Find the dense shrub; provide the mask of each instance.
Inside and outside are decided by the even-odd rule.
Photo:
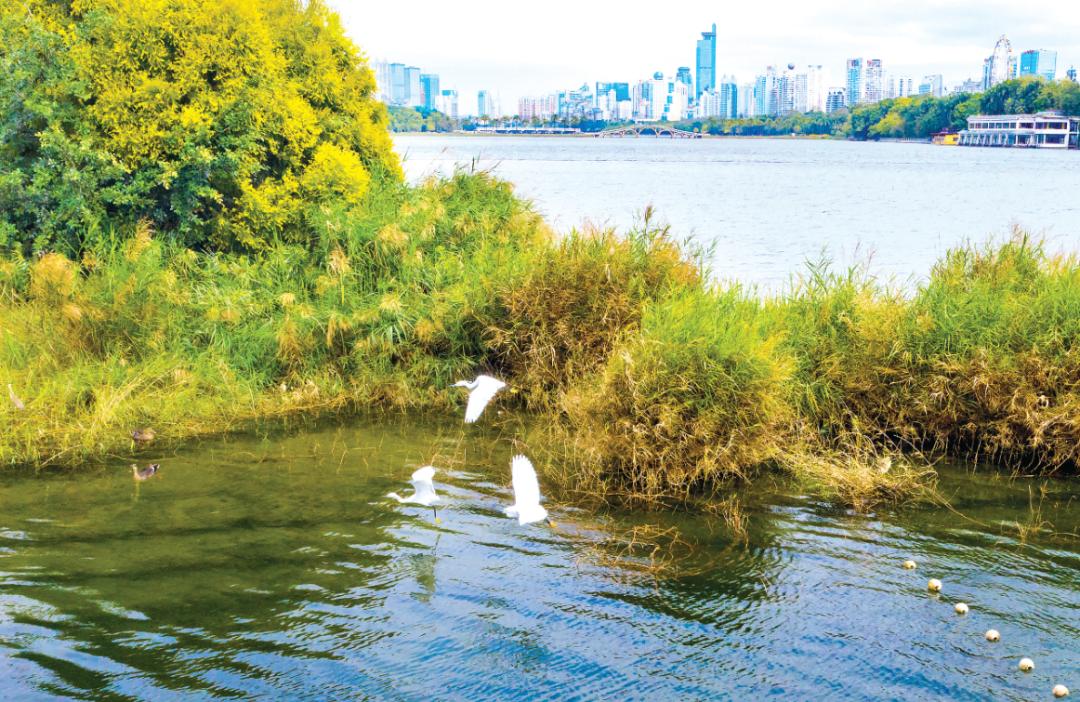
[[[359,206],[374,180],[399,178],[399,166],[388,139],[386,110],[373,99],[374,78],[357,49],[345,38],[337,18],[321,1],[261,0],[240,3],[205,0],[82,0],[70,3],[29,0],[0,4],[0,245],[27,251],[53,248],[77,255],[88,238],[113,230],[130,231],[137,220],[148,219],[161,234],[187,246],[258,249],[277,239],[306,242],[313,233],[312,213],[324,202]]]

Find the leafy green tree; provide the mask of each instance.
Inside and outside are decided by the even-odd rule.
[[[78,253],[87,237],[146,218],[162,233],[190,246],[256,250],[272,239],[307,241],[315,230],[312,218],[322,202],[359,206],[375,178],[401,179],[400,166],[389,142],[386,110],[373,99],[374,79],[359,51],[345,36],[337,18],[321,0],[253,0],[245,3],[210,0],[1,0],[0,13],[0,245],[38,251],[49,247]]]

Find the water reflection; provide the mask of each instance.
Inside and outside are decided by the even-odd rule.
[[[745,547],[705,516],[596,514],[552,502],[560,529],[521,527],[500,512],[510,498],[508,465],[517,446],[497,428],[472,432],[466,453],[459,424],[403,422],[212,441],[177,456],[146,457],[164,464],[160,477],[135,486],[126,463],[75,475],[4,475],[0,483],[0,690],[5,698],[171,699],[197,694],[203,697],[465,699],[720,698],[783,694],[793,698],[1018,699],[1043,696],[1056,681],[1076,687],[1080,556],[1074,534],[1080,527],[1074,483],[1054,483],[1033,503],[1026,484],[956,472],[944,481],[957,509],[860,516],[780,491],[742,495],[752,517]],[[642,524],[675,529],[691,544],[675,571],[658,575],[642,564],[598,555],[597,545]],[[441,466],[437,480],[448,505],[435,525],[428,509],[393,503],[382,497],[427,461]],[[1020,539],[1009,523],[1030,521],[1034,503],[1051,529]],[[925,578],[942,577],[946,589],[939,600],[925,594]],[[990,648],[980,636],[991,624],[1003,632],[1003,642]],[[1034,674],[1013,673],[1020,654],[1037,660]],[[955,598],[971,603],[972,614],[958,619],[950,607]],[[898,566],[909,555],[921,564],[914,574]]]

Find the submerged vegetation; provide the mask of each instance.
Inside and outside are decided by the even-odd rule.
[[[647,216],[633,232],[585,229],[558,236],[506,184],[478,171],[406,186],[389,147],[384,112],[370,99],[371,73],[322,4],[270,0],[243,6],[170,2],[179,15],[135,11],[127,0],[61,6],[41,1],[3,11],[3,100],[12,106],[0,133],[5,247],[0,260],[0,380],[11,385],[11,401],[0,404],[0,462],[67,466],[132,450],[131,429],[152,426],[163,443],[232,428],[247,420],[296,413],[446,409],[459,399],[448,385],[481,369],[506,379],[515,390],[500,400],[545,418],[550,478],[589,495],[651,503],[682,503],[770,470],[792,473],[838,500],[861,506],[908,497],[932,482],[931,457],[953,453],[1049,472],[1076,468],[1080,447],[1080,262],[1053,254],[1023,235],[990,247],[964,246],[948,254],[915,291],[898,291],[857,271],[810,270],[779,296],[712,283],[701,261]],[[45,48],[62,56],[53,88],[102,61],[138,62],[111,72],[140,80],[56,90],[35,83]],[[98,35],[129,48],[174,30],[168,57],[102,51]],[[197,127],[176,131],[168,118],[182,104],[191,106]],[[186,93],[164,79],[191,68]],[[230,73],[237,50],[259,66]],[[180,33],[183,12],[200,21]],[[207,42],[221,30],[232,43]]]

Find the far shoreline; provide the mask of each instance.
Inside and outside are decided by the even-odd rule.
[[[932,141],[928,139],[904,138],[887,138],[860,140],[847,137],[839,137],[828,135],[722,135],[702,134],[699,139],[708,140],[726,140],[730,139],[747,140],[786,140],[864,143],[895,143],[932,145]],[[572,139],[599,138],[597,132],[569,134],[543,134],[499,133],[485,132],[481,133],[460,130],[448,132],[416,131],[404,132],[393,132],[390,136],[431,137],[437,136],[446,137],[476,138],[483,137],[506,138],[567,138]],[[640,136],[636,137],[611,137],[621,139],[670,140],[681,141],[685,139],[673,139],[669,137]]]

